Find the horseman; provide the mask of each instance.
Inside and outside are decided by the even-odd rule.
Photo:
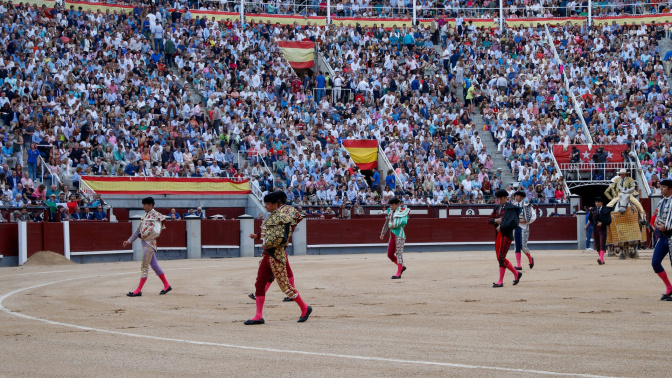
[[[614,178],[612,183],[603,194],[611,201],[607,205],[607,207],[613,207],[618,203],[619,197],[622,192],[632,192],[629,196],[630,201],[638,211],[640,215],[644,214],[644,210],[641,204],[636,197],[639,193],[635,190],[636,184],[634,179],[627,176],[627,170],[623,168],[619,172],[619,176]]]

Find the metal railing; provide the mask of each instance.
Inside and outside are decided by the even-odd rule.
[[[44,177],[45,171],[52,176],[51,177],[50,179],[52,183],[55,181],[61,186],[62,182],[57,171],[56,173],[50,171],[49,167],[40,154],[39,159],[41,168],[41,172],[40,175],[42,183],[44,184]]]
[[[253,196],[254,194],[256,198],[263,203],[263,197],[264,197],[263,193],[255,181],[251,180],[250,181],[250,186]]]
[[[335,72],[331,66],[328,61],[324,56],[319,50],[319,44],[316,44],[316,54],[318,62],[318,66],[321,70],[322,67],[325,67],[331,78],[336,78],[336,76]]]
[[[592,13],[593,17],[604,16],[629,15],[637,15],[660,14],[665,7],[670,8],[670,3],[666,1],[651,2],[633,1],[623,1],[618,4],[614,4],[610,2],[606,2],[598,3],[592,2]]]
[[[580,17],[580,13],[583,8],[585,8],[580,5],[571,8],[566,6],[542,6],[537,2],[531,2],[531,5],[521,6],[511,5],[504,7],[504,14],[505,18],[555,18],[576,17]]]
[[[646,192],[647,196],[649,196],[652,194],[652,190],[644,173],[644,170],[637,156],[631,156],[632,160],[633,158],[636,163],[638,176],[639,177],[639,181],[641,181],[643,187]]]
[[[551,154],[552,159],[561,176],[563,179],[563,191],[565,195],[565,199],[566,197],[568,199],[571,193],[567,183],[567,181],[560,166],[557,161],[554,154]]]
[[[323,88],[320,90],[324,91],[320,100],[321,101],[323,97],[329,96],[331,104],[335,105],[339,102],[345,103],[350,102],[354,97],[353,95],[355,91],[349,88],[345,88],[341,87],[340,90],[340,96],[337,96],[337,91],[333,88]],[[313,97],[315,102],[317,103],[317,92],[319,89],[313,87]]]
[[[610,182],[613,177],[617,176],[620,169],[625,169],[629,172],[630,176],[634,178],[640,168],[638,164],[629,162],[611,163],[598,163],[588,162],[584,163],[563,163],[559,165],[560,171],[564,173],[566,183],[583,183],[588,184],[591,182]]]
[[[564,64],[559,55],[556,48],[555,49],[554,39],[547,25],[544,25],[545,29],[547,42],[550,46],[552,50],[557,63],[558,67],[562,66],[563,68],[562,73],[565,89],[569,95],[572,101],[574,110],[576,111],[579,118],[581,122],[584,135],[587,144],[593,144],[593,140],[588,127],[582,114],[581,109],[570,85],[566,72],[564,68]]]
[[[96,193],[84,180],[80,179],[79,190],[79,192],[86,196],[89,199],[93,198],[93,197]]]
[[[255,164],[258,162],[262,163],[263,167],[264,167],[264,171],[268,171],[270,175],[273,180],[275,179],[274,170],[270,169],[266,162],[266,159],[261,156],[257,151],[252,150],[248,150],[244,151],[238,151],[239,171],[241,171],[243,167],[239,165],[241,161],[249,162]],[[243,174],[247,176],[247,174],[243,172]]]

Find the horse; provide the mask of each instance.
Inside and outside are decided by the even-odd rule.
[[[609,253],[614,255],[616,250],[620,250],[619,259],[626,259],[626,253],[632,258],[638,258],[638,250],[640,242],[646,240],[645,231],[641,227],[646,225],[646,215],[631,199],[631,194],[634,192],[635,188],[621,190],[612,212],[612,222],[608,234],[613,248]]]

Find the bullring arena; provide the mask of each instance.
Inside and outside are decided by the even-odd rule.
[[[0,320],[0,377],[84,376],[311,377],[668,377],[672,287],[666,272],[672,216],[672,1],[599,1],[235,0],[25,0],[0,4]],[[264,284],[276,279],[266,295]]]
[[[124,294],[137,282],[138,262],[75,265],[27,264],[22,267],[3,268],[0,277],[0,352],[3,357],[0,374],[6,376],[74,375],[81,376],[159,375],[174,376],[499,376],[669,376],[669,338],[662,333],[672,319],[668,302],[659,301],[660,284],[650,268],[651,250],[642,251],[640,260],[607,258],[605,266],[596,265],[594,251],[535,251],[536,265],[531,271],[524,263],[525,275],[518,286],[512,286],[508,272],[502,289],[492,289],[494,252],[406,253],[407,270],[402,280],[389,280],[391,265],[384,254],[291,256],[298,289],[315,310],[307,323],[297,323],[298,309],[293,303],[284,303],[276,284],[270,288],[266,305],[266,325],[247,327],[242,324],[254,312],[254,302],[246,296],[252,291],[259,258],[175,260],[161,262],[175,290],[160,297],[161,283],[152,273],[141,298],[129,298]]]

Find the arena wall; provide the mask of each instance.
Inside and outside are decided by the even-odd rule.
[[[5,266],[18,265],[18,256],[28,257],[39,251],[48,250],[64,255],[77,263],[124,261],[138,259],[138,240],[132,248],[123,247],[123,242],[129,238],[134,230],[132,222],[73,221],[60,223],[26,223],[27,242],[25,248],[19,246],[20,228],[15,224],[0,224],[0,252],[3,256],[0,265]],[[260,232],[261,220],[243,216],[238,220],[203,220],[196,218],[185,221],[171,221],[165,223],[166,227],[158,241],[158,257],[165,259],[204,258],[222,258],[261,255],[261,240],[246,244],[249,231],[243,236],[243,229]],[[296,233],[288,248],[288,254],[316,254],[386,253],[388,239],[380,240],[380,233],[384,220],[379,218],[345,219],[307,219],[301,225],[306,231]],[[407,227],[406,250],[416,252],[453,251],[459,250],[490,251],[494,248],[494,231],[485,216],[452,216],[447,218],[412,218]],[[586,215],[580,212],[577,216],[541,217],[532,225],[530,244],[536,249],[579,249],[586,235],[581,233]],[[187,235],[201,235],[190,240]]]

